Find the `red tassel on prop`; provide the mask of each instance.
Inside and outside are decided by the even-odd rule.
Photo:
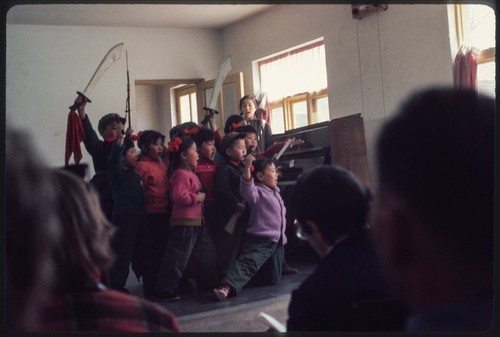
[[[82,158],[82,153],[80,145],[81,141],[85,138],[85,135],[82,122],[79,116],[76,112],[70,111],[68,115],[67,121],[65,157],[65,166],[68,166],[69,160],[72,154],[74,154],[74,161],[77,166]]]

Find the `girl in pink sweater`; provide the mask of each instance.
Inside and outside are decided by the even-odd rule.
[[[160,267],[157,280],[153,299],[160,301],[175,301],[180,299],[177,290],[180,280],[183,274],[203,223],[202,205],[205,198],[205,193],[201,191],[201,184],[197,176],[194,172],[199,158],[196,145],[190,136],[182,136],[174,138],[168,145],[168,149],[170,157],[169,174],[170,199],[172,210],[167,244]]]

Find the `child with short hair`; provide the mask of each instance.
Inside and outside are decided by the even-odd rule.
[[[258,140],[257,130],[251,125],[245,125],[238,128],[236,132],[242,133],[246,135],[245,142],[247,147],[247,151],[257,158],[261,158],[263,157],[271,159],[281,150],[286,143],[286,141],[277,142],[272,145],[263,152],[257,152]],[[295,145],[300,145],[304,143],[304,141],[300,139],[297,140],[293,139],[290,144],[290,149]]]
[[[237,133],[229,133],[224,136],[219,151],[224,156],[225,160],[217,170],[215,178],[215,198],[217,201],[217,218],[215,222],[214,233],[213,239],[216,247],[218,268],[221,277],[224,275],[230,263],[236,256],[239,251],[241,239],[245,230],[248,219],[249,212],[240,193],[239,185],[244,169],[243,161],[247,153],[244,139],[245,135]]]
[[[136,171],[138,155],[132,137],[118,133],[118,138],[112,145],[110,155],[108,159],[109,171],[109,181],[113,195],[114,204],[112,216],[112,222],[116,225],[117,229],[111,241],[111,246],[115,255],[115,260],[109,271],[110,283],[110,287],[124,292],[129,293],[125,286],[129,273],[130,264],[132,260],[136,261],[139,256],[140,246],[140,241],[143,224],[146,219],[144,190],[142,186],[141,178]]]
[[[160,301],[175,301],[180,299],[177,289],[197,239],[199,231],[203,223],[203,202],[206,194],[201,191],[201,182],[194,172],[199,158],[196,145],[190,136],[180,136],[169,142],[168,147],[170,162],[169,169],[172,211],[170,219],[168,239],[162,259],[155,287],[154,299]]]
[[[140,269],[143,279],[144,297],[151,297],[153,293],[157,277],[158,270],[166,244],[168,236],[169,214],[169,201],[167,167],[162,160],[165,136],[159,132],[154,130],[146,130],[138,134],[138,145],[141,151],[137,167],[137,171],[141,178],[145,191],[146,222],[143,228],[143,238],[142,243],[143,253],[141,258]]]
[[[85,109],[87,102],[80,95],[74,100],[78,105],[78,114],[81,119],[85,136],[83,142],[88,153],[91,155],[95,172],[94,176],[91,178],[90,182],[98,191],[101,207],[108,220],[112,219],[113,199],[112,194],[108,179],[108,159],[111,149],[112,142],[117,139],[118,134],[123,132],[126,119],[115,113],[110,113],[103,116],[98,123],[98,131],[103,140],[100,140],[91,123]]]
[[[240,193],[249,205],[251,211],[245,238],[241,252],[232,264],[223,279],[219,288],[213,289],[216,296],[221,302],[231,295],[237,295],[246,284],[255,277],[259,277],[259,284],[276,284],[281,278],[284,251],[283,247],[287,241],[285,234],[286,224],[286,209],[280,194],[280,190],[277,184],[278,176],[275,164],[272,160],[264,158],[256,159],[250,154],[245,157],[245,167],[240,186]]]

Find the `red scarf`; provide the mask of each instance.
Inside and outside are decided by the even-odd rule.
[[[70,111],[68,115],[67,122],[66,142],[65,157],[65,166],[67,166],[72,153],[74,154],[74,160],[75,164],[79,164],[79,163],[82,158],[82,152],[80,146],[81,141],[85,138],[85,135],[82,122],[79,116],[76,112]]]

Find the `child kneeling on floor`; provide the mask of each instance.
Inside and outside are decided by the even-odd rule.
[[[274,163],[271,159],[261,158],[256,160],[250,153],[245,159],[245,168],[240,184],[240,193],[249,205],[251,212],[242,250],[236,260],[234,260],[218,288],[214,289],[215,296],[222,302],[229,296],[237,295],[245,285],[251,281],[261,285],[272,285],[278,283],[282,274],[283,247],[287,240],[285,235],[286,223],[286,209],[280,194],[280,190],[277,186],[278,174]]]

